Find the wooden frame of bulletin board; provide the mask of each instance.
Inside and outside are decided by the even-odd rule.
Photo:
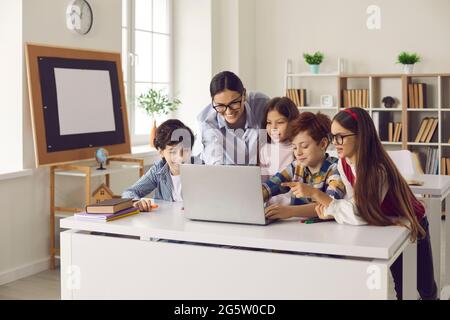
[[[95,158],[95,150],[101,147],[106,148],[110,156],[117,156],[131,153],[129,132],[120,53],[103,52],[30,44],[26,44],[26,55],[29,95],[33,129],[36,160],[36,166],[46,166],[82,160],[90,160]]]

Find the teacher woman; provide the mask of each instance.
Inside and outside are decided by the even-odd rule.
[[[265,106],[269,99],[266,95],[256,92],[246,92],[242,82],[237,75],[229,71],[223,71],[214,76],[210,84],[211,103],[198,115],[197,119],[199,124],[201,139],[201,152],[200,156],[206,164],[223,165],[257,165],[258,153],[258,144],[262,118],[263,118]],[[265,132],[260,136],[266,137]]]

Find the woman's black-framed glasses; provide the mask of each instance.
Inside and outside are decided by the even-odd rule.
[[[330,143],[334,143],[332,142],[335,141],[337,145],[342,145],[344,142],[344,138],[351,136],[356,136],[356,134],[345,134],[347,135],[338,134],[334,135],[330,133],[329,135],[328,133],[328,139]]]
[[[238,97],[239,100],[232,101],[231,103],[227,104],[217,104],[213,101],[212,100],[212,105],[216,112],[221,113],[225,113],[228,108],[233,111],[237,110],[241,107],[242,99],[242,95],[239,99]]]

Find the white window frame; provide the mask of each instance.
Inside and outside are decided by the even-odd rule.
[[[141,135],[135,134],[136,99],[135,93],[136,83],[163,84],[168,86],[168,91],[169,97],[173,98],[173,25],[173,7],[172,0],[168,0],[168,33],[153,32],[153,26],[151,31],[136,29],[135,24],[135,0],[122,0],[122,2],[126,2],[127,23],[125,27],[122,21],[121,33],[126,28],[127,35],[126,44],[127,52],[122,54],[126,54],[126,66],[122,67],[127,70],[127,74],[126,79],[124,78],[126,85],[125,93],[127,102],[127,108],[129,124],[130,137],[132,146],[143,145],[149,144],[149,134]],[[135,53],[135,30],[148,32],[154,34],[163,34],[169,36],[169,68],[168,83],[150,82],[135,82],[135,72],[137,55]],[[152,1],[152,15],[153,13],[153,0]],[[149,120],[149,129],[152,124]]]

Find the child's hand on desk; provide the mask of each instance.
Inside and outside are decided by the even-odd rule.
[[[319,218],[323,220],[331,220],[335,218],[331,217],[333,216],[327,215],[325,213],[326,206],[321,204],[317,204],[317,207],[316,205],[315,210]]]
[[[292,217],[292,215],[289,206],[285,206],[277,204],[275,204],[265,208],[265,217],[268,219],[287,219],[291,217]]]
[[[299,182],[284,182],[286,183],[281,183],[281,186],[290,188],[293,195],[298,198],[306,197],[307,198],[312,198],[314,193],[315,189],[307,184]]]
[[[142,212],[149,212],[153,210],[151,209],[157,208],[157,205],[152,203],[151,199],[147,199],[143,198],[142,199],[133,203],[133,206],[137,208]]]

